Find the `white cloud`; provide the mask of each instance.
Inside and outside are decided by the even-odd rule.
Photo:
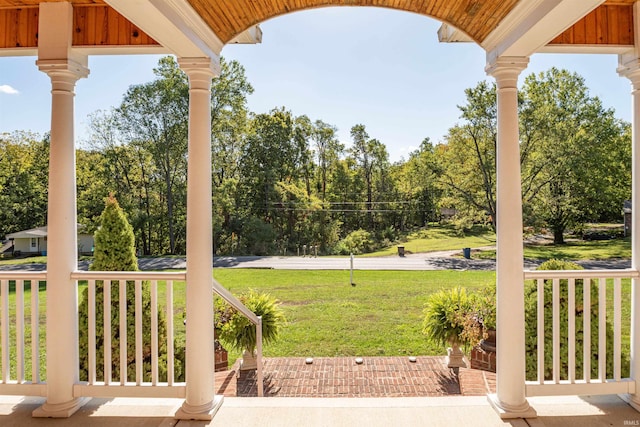
[[[15,94],[19,94],[19,91],[11,86],[9,85],[0,85],[0,93],[8,94],[12,95]]]

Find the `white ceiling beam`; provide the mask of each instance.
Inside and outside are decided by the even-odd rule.
[[[163,46],[179,57],[209,57],[217,60],[222,49],[223,43],[186,0],[104,0],[113,8]]]
[[[527,57],[544,47],[554,38],[605,1],[603,0],[521,0],[500,24],[483,41],[482,46],[487,52],[488,63],[501,56]]]

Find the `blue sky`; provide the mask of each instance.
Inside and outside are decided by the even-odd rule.
[[[457,105],[464,104],[464,90],[486,79],[484,50],[472,43],[442,44],[437,41],[438,21],[420,15],[377,8],[334,7],[294,13],[273,19],[261,24],[264,33],[262,45],[227,45],[222,53],[225,58],[239,60],[256,91],[249,99],[249,107],[256,112],[266,112],[275,107],[285,106],[296,115],[306,114],[313,120],[320,119],[338,127],[340,140],[349,144],[349,129],[356,124],[364,124],[370,136],[378,139],[387,146],[391,159],[395,161],[417,148],[425,136],[436,142],[441,141],[449,128],[460,120]],[[37,70],[34,57],[1,57],[0,62],[0,133],[23,129],[43,133],[50,128],[50,85],[48,77]],[[129,85],[147,82],[153,79],[152,69],[157,64],[158,56],[93,56],[89,58],[90,77],[78,82],[76,89],[76,136],[80,145],[87,137],[87,116],[93,112],[117,106]],[[617,55],[579,55],[535,54],[522,76],[543,71],[553,66],[577,72],[584,77],[591,94],[600,97],[606,107],[614,108],[619,118],[630,121],[631,113],[630,82],[616,74]]]

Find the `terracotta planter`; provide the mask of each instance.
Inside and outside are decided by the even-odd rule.
[[[223,371],[228,370],[228,353],[226,349],[216,340],[214,349],[215,353],[215,372]]]
[[[487,331],[488,337],[489,338],[481,340],[480,345],[480,346],[484,351],[489,352],[496,352],[496,330],[494,329],[490,329]]]

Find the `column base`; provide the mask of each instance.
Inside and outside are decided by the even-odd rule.
[[[536,418],[537,414],[535,410],[531,407],[527,401],[525,400],[524,404],[516,407],[503,404],[505,403],[500,402],[496,394],[487,395],[489,403],[502,419],[529,418]]]
[[[214,416],[223,403],[224,396],[220,395],[215,395],[213,400],[205,405],[195,406],[190,405],[185,401],[179,410],[175,414],[174,418],[181,420],[191,420],[208,421],[212,420]]]
[[[618,395],[621,399],[627,403],[634,409],[638,412],[640,412],[640,396],[637,394],[630,394],[626,393],[628,394],[620,394]]]
[[[76,412],[90,400],[89,396],[88,397],[76,398],[68,402],[57,404],[50,404],[45,402],[44,404],[32,412],[32,417],[37,418],[68,418]]]

